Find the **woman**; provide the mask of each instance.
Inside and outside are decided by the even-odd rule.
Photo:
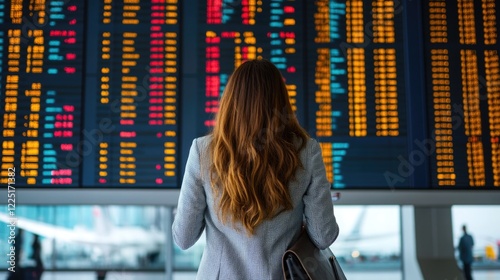
[[[196,279],[252,279],[283,279],[281,264],[282,254],[299,236],[302,224],[305,224],[312,241],[322,250],[334,242],[338,235],[338,226],[334,217],[329,185],[319,145],[315,140],[310,139],[293,114],[285,84],[279,70],[267,60],[252,60],[244,63],[236,69],[229,80],[222,97],[213,132],[209,135],[194,140],[191,147],[182,184],[176,216],[172,227],[174,242],[184,250],[195,244],[205,228],[207,241]]]

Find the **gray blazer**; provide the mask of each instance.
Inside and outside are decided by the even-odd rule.
[[[231,223],[222,224],[219,220],[214,206],[214,199],[210,184],[209,174],[207,170],[209,159],[207,148],[210,140],[210,136],[194,139],[191,147],[181,188],[177,211],[172,228],[174,241],[182,250],[190,247],[198,240],[204,229],[206,230],[206,244],[196,279],[246,280],[283,279],[281,264],[281,258],[286,249],[298,238],[302,223],[305,222],[309,235],[314,243],[322,250],[332,244],[337,238],[339,231],[334,214],[330,191],[330,183],[328,182],[319,144],[311,138],[299,155],[305,169],[299,169],[295,180],[290,183],[289,188],[294,208],[289,211],[283,212],[272,219],[265,221],[257,227],[253,236],[249,236],[242,225],[236,225],[236,229],[232,227]]]

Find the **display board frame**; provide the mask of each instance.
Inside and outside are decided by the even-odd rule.
[[[180,190],[165,190],[151,189],[145,190],[133,189],[129,190],[107,189],[96,189],[92,190],[86,189],[18,189],[16,195],[17,205],[135,205],[159,205],[176,207]],[[480,190],[473,192],[466,190],[343,190],[339,191],[331,191],[333,201],[334,205],[404,205],[427,206],[472,205],[496,205],[500,204],[500,192],[493,190]]]
[[[367,191],[393,191],[401,187],[401,195],[410,191],[448,191],[452,194],[457,191],[479,192],[483,195],[482,191],[498,191],[500,188],[489,186],[477,188],[466,186],[442,187],[432,186],[431,157],[435,156],[432,145],[434,136],[430,130],[425,127],[430,124],[429,94],[426,94],[426,87],[423,83],[426,79],[426,67],[424,59],[424,24],[422,24],[424,0],[417,1],[393,1],[398,9],[397,13],[403,13],[404,65],[404,86],[402,90],[406,97],[406,125],[407,152],[399,158],[399,166],[385,169],[391,174],[386,178],[387,184],[383,186],[367,187],[348,186],[344,188],[335,188],[331,190],[357,194]],[[27,190],[52,192],[53,189],[61,192],[72,191],[94,193],[101,191],[105,192],[110,191],[118,193],[132,193],[136,191],[156,192],[176,195],[182,183],[182,176],[192,140],[203,133],[192,128],[197,119],[203,119],[202,113],[197,110],[199,104],[205,102],[199,93],[199,86],[203,81],[199,66],[203,59],[199,55],[200,43],[199,35],[202,31],[200,25],[187,23],[193,23],[203,1],[187,0],[180,5],[179,17],[182,21],[178,34],[191,34],[195,36],[180,36],[179,46],[189,46],[180,52],[178,71],[179,81],[178,104],[177,113],[179,122],[178,126],[176,170],[176,182],[169,187],[105,186],[92,186],[87,183],[81,183],[92,181],[92,178],[80,179],[80,187],[22,186]],[[91,88],[97,86],[98,82],[95,64],[93,70],[85,69],[85,74],[95,75],[88,79],[82,100],[85,106],[90,106],[96,100],[90,100]],[[93,159],[85,158],[79,166],[80,174],[82,170],[93,170],[97,168],[93,164],[97,155],[92,155]],[[307,108],[301,108],[305,115],[299,116],[310,131],[312,125],[310,120],[312,112]],[[98,38],[85,38],[87,47],[96,46]],[[95,9],[98,5],[94,3],[88,3],[86,9]],[[87,63],[96,64],[98,60],[87,58]],[[87,28],[97,28],[97,23],[87,24]],[[97,117],[93,116],[86,122],[95,122]],[[403,182],[408,186],[398,187],[398,182]],[[363,44],[353,46],[362,48]],[[307,78],[300,82],[307,83]],[[304,96],[314,93],[303,93]],[[302,97],[304,101],[310,97]],[[308,7],[304,2],[301,6]],[[314,36],[304,36],[309,39]],[[127,197],[126,194],[118,197]]]

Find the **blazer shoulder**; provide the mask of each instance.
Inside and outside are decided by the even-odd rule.
[[[208,135],[204,136],[195,138],[193,142],[196,142],[199,148],[206,147],[210,142],[212,138],[212,135]]]
[[[309,137],[307,141],[306,146],[310,147],[318,144],[318,141],[316,139]]]
[[[319,143],[316,139],[312,138],[308,138],[308,139],[305,146],[305,151],[306,149],[309,153],[316,148],[319,147]]]
[[[209,145],[211,141],[212,137],[211,135],[208,135],[200,137],[194,139],[192,145],[196,145],[196,150],[198,153],[200,160],[206,160],[204,159],[208,158],[208,151]]]

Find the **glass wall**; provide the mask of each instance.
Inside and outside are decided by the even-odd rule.
[[[18,225],[24,228],[21,265],[34,266],[32,244],[35,234],[39,235],[42,249],[42,259],[47,270],[86,270],[90,269],[163,271],[165,265],[166,227],[165,222],[167,213],[166,208],[149,206],[145,207],[133,206],[20,206],[17,210]],[[401,262],[400,214],[399,206],[335,206],[334,210],[340,227],[340,236],[331,248],[339,260],[349,279],[361,279],[368,276],[381,279],[402,279]],[[173,269],[177,274],[183,271],[194,277],[205,246],[205,236],[203,235],[192,248],[184,251],[174,245]],[[0,227],[0,245],[5,249],[9,233],[7,227]],[[5,253],[0,258],[0,267],[5,268],[7,263]]]
[[[336,206],[334,210],[340,229],[340,235],[331,248],[347,272],[351,271],[374,270],[395,270],[400,271],[401,267],[401,244],[400,217],[399,206]]]
[[[164,254],[165,238],[165,209],[160,207],[118,206],[19,206],[16,210],[17,225],[16,238],[16,247],[20,244],[20,251],[17,262],[19,266],[30,267],[35,265],[33,250],[33,241],[36,234],[40,237],[41,257],[45,269],[109,269],[118,269],[163,270],[165,258]],[[8,227],[2,226],[0,230],[0,248],[7,248],[10,231]],[[8,263],[6,254],[0,254],[0,268],[6,268]],[[1,211],[0,220],[5,223],[8,217]]]

